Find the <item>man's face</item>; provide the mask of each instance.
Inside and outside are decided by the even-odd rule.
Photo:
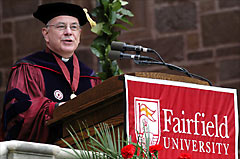
[[[74,52],[77,48],[80,41],[81,30],[80,28],[78,19],[74,17],[70,16],[57,16],[49,21],[46,28],[42,28],[42,32],[46,42],[47,47],[53,51],[61,56],[66,58],[71,57]]]

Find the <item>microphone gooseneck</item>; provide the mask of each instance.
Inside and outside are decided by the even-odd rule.
[[[211,81],[201,76],[194,74],[191,73],[187,70],[186,69],[172,64],[166,63],[160,55],[158,52],[153,49],[147,48],[141,46],[135,45],[131,45],[125,44],[127,43],[113,41],[111,44],[111,50],[108,54],[108,56],[111,60],[124,59],[133,59],[136,64],[156,64],[164,66],[172,70],[176,70],[177,71],[182,72],[189,77],[195,78],[208,82],[211,87],[212,85]],[[153,53],[157,55],[160,60],[160,61],[155,59],[151,57],[146,56],[142,56],[141,57],[140,52]],[[136,53],[135,55],[133,54],[122,53],[125,51],[135,51]]]

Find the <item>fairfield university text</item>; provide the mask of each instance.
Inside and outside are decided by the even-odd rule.
[[[182,118],[174,116],[174,111],[170,109],[162,109],[164,117],[162,128],[162,132],[167,133],[171,132],[175,134],[187,134],[183,136],[191,135],[191,139],[171,137],[162,137],[163,139],[164,148],[169,149],[174,149],[190,151],[196,152],[205,153],[221,154],[228,155],[229,143],[213,142],[218,140],[213,140],[209,141],[210,138],[227,139],[229,138],[228,125],[228,117],[223,115],[223,119],[220,120],[218,115],[216,114],[209,118],[209,116],[207,119],[213,119],[206,122],[206,115],[205,113],[200,112],[196,112],[192,118],[184,118],[185,111],[182,111]],[[195,138],[200,139],[201,137],[201,140],[195,140]],[[220,124],[219,121],[224,121]],[[226,141],[228,140],[223,140]]]

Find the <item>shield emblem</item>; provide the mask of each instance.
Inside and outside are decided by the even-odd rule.
[[[159,99],[155,99],[141,98],[135,97],[134,100],[134,104],[135,122],[136,138],[140,137],[143,140],[141,141],[145,141],[145,136],[148,136],[150,139],[150,145],[154,145],[159,144],[160,140],[161,133],[160,116],[160,104]]]

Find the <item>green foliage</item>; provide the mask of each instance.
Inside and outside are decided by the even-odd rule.
[[[117,158],[121,156],[121,149],[120,149],[123,145],[123,141],[120,139],[124,137],[122,136],[121,138],[119,128],[118,131],[117,138],[118,140],[116,142],[116,137],[115,133],[114,128],[113,126],[109,127],[107,124],[100,124],[99,127],[99,131],[95,126],[94,129],[96,134],[96,138],[90,136],[90,146],[94,152],[95,151],[100,152],[100,153],[109,158]],[[122,134],[123,136],[123,133]]]
[[[75,150],[66,140],[62,139],[62,140],[68,147],[72,149],[73,153],[69,153],[67,150],[66,152],[72,155],[74,158],[79,159],[93,158],[104,159],[106,158],[111,159],[122,158],[121,155],[121,149],[124,145],[124,141],[122,139],[124,138],[123,133],[123,131],[121,134],[119,129],[117,129],[117,134],[116,134],[113,126],[109,126],[106,123],[100,124],[99,123],[98,127],[93,127],[94,131],[94,135],[90,135],[90,129],[86,127],[84,131],[86,131],[89,139],[88,143],[84,140],[86,136],[84,137],[83,129],[81,127],[79,123],[79,127],[80,135],[76,133],[76,132],[70,125],[70,129],[66,129],[72,138],[77,148],[77,149],[81,151],[80,153]]]
[[[85,140],[82,141],[79,137],[75,130],[74,130],[71,125],[70,127],[71,129],[69,130],[68,128],[67,130],[70,135],[74,141],[75,144],[78,150],[82,150],[81,153],[77,152],[75,148],[70,145],[66,140],[62,139],[62,141],[74,152],[72,153],[71,153],[67,151],[64,152],[68,153],[74,157],[74,158],[79,159],[93,158],[97,158],[99,154],[100,153],[95,152],[91,152],[88,147]],[[81,137],[84,137],[83,132],[80,126],[80,129]]]
[[[134,15],[128,10],[123,8],[123,6],[127,5],[129,3],[127,1],[119,0],[97,0],[98,4],[98,6],[92,11],[92,15],[97,18],[97,25],[90,30],[98,36],[96,38],[91,45],[91,49],[92,53],[96,55],[99,59],[99,61],[101,65],[101,72],[97,73],[99,77],[103,80],[115,75],[119,75],[123,73],[119,68],[116,61],[112,61],[108,58],[108,54],[111,49],[111,45],[112,41],[116,41],[118,36],[120,35],[121,29],[128,29],[121,23],[126,23],[130,25],[132,25],[133,24],[129,21],[128,21],[127,17],[131,17]]]

